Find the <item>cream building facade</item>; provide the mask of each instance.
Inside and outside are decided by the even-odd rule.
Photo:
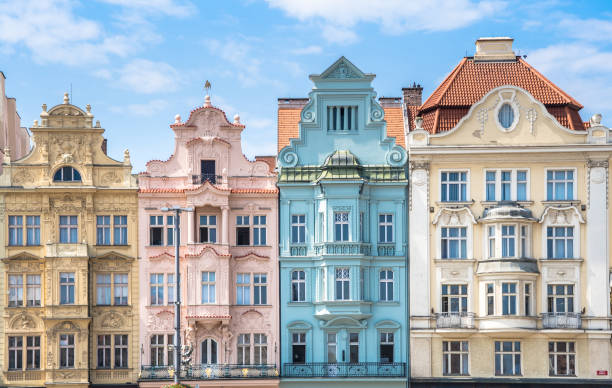
[[[581,106],[511,52],[512,40],[508,38],[479,39],[475,56],[464,60],[422,106],[407,108],[407,117],[413,117],[407,139],[410,157],[411,193],[409,209],[410,231],[411,375],[413,386],[487,386],[504,383],[538,386],[542,384],[595,386],[610,383],[611,357],[610,307],[610,252],[609,163],[612,152],[609,129],[602,125],[600,115],[593,116],[589,123],[570,122]],[[457,115],[457,99],[446,109],[443,103],[452,99],[456,81],[462,84],[464,96],[472,95],[475,101]],[[509,74],[470,79],[463,71],[467,66],[474,75],[480,71],[491,74],[506,67]],[[479,95],[469,88],[490,86]],[[505,81],[504,77],[519,79],[515,84]],[[455,121],[449,129],[442,119]]]
[[[129,154],[126,149],[123,162],[110,159],[102,149],[104,141],[99,121],[94,124],[90,106],[83,110],[71,104],[66,93],[63,103],[48,110],[46,105],[32,128],[34,147],[30,153],[16,161],[4,154],[3,171],[0,180],[0,211],[2,219],[0,235],[1,265],[0,287],[2,294],[0,349],[2,383],[11,386],[81,387],[92,386],[129,386],[136,383],[139,363],[138,336],[137,197],[136,178],[132,176]]]

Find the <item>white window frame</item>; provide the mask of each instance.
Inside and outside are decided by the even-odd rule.
[[[236,273],[236,305],[251,305],[251,280],[252,274],[247,272]],[[239,296],[241,294],[243,303],[239,303]],[[240,277],[240,283],[239,280],[239,275]]]
[[[564,314],[573,313],[576,311],[577,291],[576,285],[571,283],[547,283],[546,286],[546,312],[553,314]],[[560,299],[564,300],[565,311],[557,311],[557,300],[561,300]],[[557,294],[557,287],[563,287],[564,294]],[[568,294],[568,287],[572,287],[572,294]],[[550,299],[552,299],[552,311],[551,311]],[[551,295],[549,288],[550,288],[554,291]]]
[[[577,168],[573,167],[551,167],[549,168],[545,168],[544,173],[544,201],[548,201],[552,202],[559,201],[577,201],[577,185],[578,181],[577,176]],[[548,175],[549,170],[553,172],[553,177],[555,171],[573,171],[573,177],[572,184],[573,182],[572,193],[572,199],[548,199],[548,182],[549,184]],[[555,191],[553,184],[553,195]],[[566,183],[570,181],[565,180]],[[567,194],[567,187],[565,191]]]
[[[338,363],[338,333],[334,331],[326,331],[325,336],[326,341],[325,343],[326,347],[325,360],[328,363]],[[333,354],[334,358],[333,360],[330,360],[330,354]]]
[[[573,227],[573,258],[563,259],[548,259],[551,260],[568,260],[580,258],[582,253],[581,250],[581,224],[585,223],[581,213],[575,206],[563,207],[551,207],[546,208],[540,219],[542,233],[541,234],[541,253],[542,258],[547,258],[548,252],[548,242],[547,233],[548,227]],[[552,215],[556,213],[556,217]]]
[[[553,260],[574,259],[575,257],[574,247],[575,243],[575,230],[574,226],[547,226],[544,231],[546,240],[546,258]],[[557,247],[557,241],[563,241],[565,255],[562,257],[558,257]],[[563,236],[556,236],[557,229],[563,229]],[[552,251],[551,253],[548,245],[550,241],[552,241]],[[548,236],[549,229],[552,229],[552,236]],[[570,256],[568,252],[571,245],[572,251]],[[572,234],[570,237],[568,231],[571,230]]]
[[[244,365],[251,365],[251,333],[242,333],[238,335],[237,344],[237,351],[236,356],[237,364]],[[242,357],[239,356],[242,355]]]
[[[514,259],[523,257],[523,244],[524,242],[525,257],[531,257],[531,223],[494,222],[485,224],[486,226],[485,230],[486,236],[483,248],[489,258],[506,259]],[[503,256],[504,245],[508,239],[514,239],[514,255]],[[503,234],[503,227],[507,227],[509,226],[514,227],[514,234],[505,236]],[[522,227],[526,227],[526,234],[524,238],[521,234],[522,232]],[[493,244],[494,252],[490,252]],[[495,233],[491,236],[491,230]]]
[[[268,287],[268,273],[252,273],[253,281],[253,305],[268,305],[267,285]]]
[[[263,365],[267,364],[268,354],[268,341],[267,343],[268,336],[263,333],[253,333],[253,353],[254,351],[253,360],[253,364],[258,365]]]
[[[523,358],[521,352],[521,342],[514,340],[500,340],[494,342],[494,368],[496,376],[518,376],[522,375]],[[511,373],[504,373],[504,356],[509,356],[512,361]],[[510,343],[510,350],[504,350],[504,343]],[[518,359],[518,372],[516,369],[517,357]]]
[[[439,188],[440,192],[439,193],[439,201],[445,203],[458,203],[467,202],[471,201],[470,186],[470,182],[471,178],[470,169],[440,169],[438,172]],[[465,184],[466,188],[466,193],[465,198],[457,201],[443,200],[442,175],[444,173],[462,173],[466,173],[466,179],[464,183],[459,183],[463,181],[457,181],[459,185]],[[448,185],[446,189],[447,193],[447,199],[448,197]]]
[[[440,304],[439,311],[443,313],[454,314],[459,314],[464,313],[469,311],[470,302],[469,293],[469,283],[448,283],[446,282],[440,285]],[[459,311],[452,311],[452,300],[454,299],[458,300],[459,306]],[[458,293],[454,294],[451,292],[452,287],[458,287]],[[444,301],[445,297],[447,300],[447,311],[444,311]],[[464,311],[463,304],[463,300],[467,301],[466,302]],[[447,292],[448,293],[444,294],[444,289],[446,287]],[[463,287],[465,287],[465,293],[463,293]]]
[[[520,292],[520,282],[506,281],[502,281],[500,285],[501,298],[502,302],[502,308],[501,315],[506,316],[519,316],[519,308],[520,300],[519,296]],[[508,285],[508,291],[504,292],[504,285]],[[507,306],[507,313],[504,313],[505,306]],[[514,285],[514,290],[512,293],[511,288]],[[514,306],[514,313],[512,313],[512,306]]]
[[[441,226],[440,231],[441,235],[440,240],[440,258],[448,260],[456,260],[467,259],[467,247],[468,243],[467,232],[467,226]],[[458,245],[459,257],[450,257],[450,250],[451,242],[453,242],[456,241]],[[450,236],[451,229],[458,229],[458,236]],[[445,249],[448,257],[444,257],[444,253]],[[465,235],[462,235],[462,230],[465,230]],[[446,231],[446,237],[444,235]],[[465,254],[462,253],[465,251]]]
[[[26,273],[26,303],[25,301],[27,307],[40,307],[42,303],[41,294],[41,274],[33,273]]]
[[[469,260],[473,259],[473,242],[474,224],[476,224],[476,220],[472,212],[466,207],[459,208],[441,208],[436,215],[432,223],[436,226],[436,233],[435,237],[436,241],[436,259],[443,260]],[[462,228],[462,227],[466,228],[466,257],[459,259],[442,259],[442,228]]]
[[[394,282],[395,278],[393,269],[388,268],[384,268],[379,271],[379,301],[384,302],[390,302],[394,301],[395,295]],[[391,297],[389,297],[389,291],[391,291]],[[384,289],[384,294],[380,291]]]
[[[291,294],[291,302],[293,303],[306,302],[306,271],[302,269],[295,269],[290,272]],[[294,285],[297,292],[297,300],[294,300]],[[296,278],[294,280],[294,273],[296,274]],[[300,279],[300,274],[303,276]]]
[[[394,232],[394,214],[390,213],[378,213],[378,242],[383,244],[388,243],[393,243],[395,239]],[[391,239],[388,241],[389,228],[390,230]],[[385,231],[381,237],[381,229]],[[385,219],[381,220],[381,218],[382,217]],[[389,222],[389,217],[391,218]]]
[[[575,341],[548,341],[549,351],[549,376],[576,376],[578,375],[576,371],[577,367],[576,356],[576,345]],[[566,373],[559,373],[559,366],[557,361],[559,356],[565,356]],[[565,351],[559,351],[558,348],[560,343],[565,343]],[[569,361],[573,359],[574,370],[572,371],[570,368],[571,361]],[[553,345],[551,350],[551,344]]]
[[[442,341],[443,371],[443,376],[469,376],[470,367],[469,346],[469,341],[458,340],[451,340],[447,341]],[[460,359],[460,373],[452,373],[451,368],[453,355],[459,355]],[[460,350],[451,350],[451,342],[459,342]],[[467,358],[465,364],[467,364],[467,370],[463,370],[464,362],[464,358]]]
[[[198,234],[197,238],[200,243],[216,244],[218,241],[217,229],[218,225],[218,216],[215,214],[198,214]],[[203,241],[201,237],[201,229],[206,227],[208,236],[207,241]],[[214,239],[211,238],[211,233],[214,229]],[[211,221],[211,217],[214,217],[214,225]]]
[[[334,211],[333,216],[334,223],[333,234],[333,242],[347,242],[351,241],[351,229],[350,225],[351,215],[350,211]],[[336,234],[337,225],[340,225],[340,233],[338,237]],[[344,220],[344,215],[346,215],[346,220]],[[345,230],[344,225],[346,225],[346,234]]]
[[[290,214],[291,228],[290,226],[291,234],[291,244],[297,245],[306,243],[306,214]],[[296,233],[297,241],[294,240],[294,230]]]
[[[511,201],[526,202],[531,200],[530,193],[530,185],[531,179],[530,168],[485,168],[483,176],[483,184],[484,190],[483,197],[486,202],[497,202],[502,201],[502,172],[510,172],[510,199],[504,199],[504,201]],[[519,200],[518,197],[518,186],[519,182],[518,177],[518,172],[526,172],[526,198]],[[494,199],[490,199],[487,197],[488,191],[487,185],[490,181],[487,180],[487,173],[491,172],[493,172],[495,176],[494,184],[495,192]]]
[[[340,301],[345,300],[351,300],[351,271],[350,267],[336,267],[334,271],[334,300]],[[338,295],[338,284],[342,285],[341,286],[341,295]],[[348,287],[346,287],[345,283],[348,283]],[[345,295],[346,292],[349,295]],[[348,291],[345,290],[348,289]]]
[[[216,271],[202,271],[200,279],[201,279],[201,304],[216,304]]]

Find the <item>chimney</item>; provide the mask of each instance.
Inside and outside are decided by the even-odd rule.
[[[474,61],[516,61],[516,55],[512,49],[513,41],[515,39],[508,37],[484,37],[486,38],[481,38],[476,41],[476,52],[474,56]]]
[[[420,106],[422,103],[422,95],[423,87],[419,84],[414,83],[411,87],[402,88],[403,95],[404,99],[404,103],[408,106]]]

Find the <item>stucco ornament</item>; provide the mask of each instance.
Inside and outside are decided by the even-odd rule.
[[[407,154],[404,148],[399,146],[395,146],[387,152],[386,159],[389,164],[393,166],[401,166],[405,165],[407,158]]]
[[[295,167],[298,163],[298,155],[293,149],[289,147],[285,147],[279,154],[278,159],[282,167]]]
[[[371,99],[371,106],[370,117],[372,121],[381,121],[384,117],[384,111],[380,105],[375,99],[373,96]]]

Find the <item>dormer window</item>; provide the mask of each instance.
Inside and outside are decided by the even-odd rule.
[[[68,182],[81,181],[81,175],[77,170],[72,167],[68,166],[64,166],[57,170],[55,174],[53,180],[56,182]]]
[[[357,130],[357,106],[328,106],[327,111],[327,125],[328,131],[342,131]]]
[[[508,103],[504,103],[500,108],[498,112],[498,119],[500,124],[503,128],[507,130],[511,127],[514,122],[514,116],[515,116],[513,107]]]

